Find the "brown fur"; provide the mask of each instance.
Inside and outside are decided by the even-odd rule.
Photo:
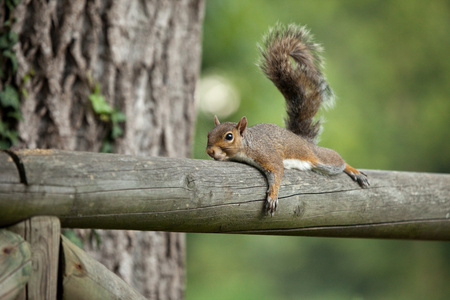
[[[291,24],[286,27],[278,25],[271,29],[264,39],[264,46],[260,48],[262,58],[259,64],[261,69],[280,91],[286,99],[288,117],[286,120],[286,125],[287,129],[311,141],[315,141],[320,129],[320,122],[313,119],[324,102],[332,103],[334,99],[334,95],[325,78],[321,71],[322,63],[322,59],[319,54],[322,52],[322,47],[314,42],[309,32],[306,28]]]

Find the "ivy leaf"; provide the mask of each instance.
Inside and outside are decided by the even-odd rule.
[[[15,53],[9,50],[4,50],[3,52],[3,56],[6,57],[7,57],[10,59],[13,69],[14,74],[17,70],[18,66],[17,59]]]
[[[6,123],[4,123],[0,121],[0,136],[2,136],[6,135],[6,133],[8,130],[7,126],[6,128]]]
[[[125,114],[124,114],[117,109],[114,109],[114,110],[111,116],[111,119],[113,123],[125,122],[126,121],[126,117]]]
[[[62,234],[72,242],[80,248],[82,249],[84,248],[84,244],[82,240],[78,237],[73,229],[63,229],[63,230]]]
[[[0,122],[0,149],[7,149],[11,147],[13,145],[17,144],[18,140],[18,132],[14,130],[9,130],[11,129],[7,128],[6,124],[2,122]]]
[[[9,130],[6,134],[6,136],[10,141],[12,145],[13,145],[17,144],[18,140],[18,132],[14,130]]]
[[[90,98],[95,113],[102,115],[104,114],[108,115],[112,113],[113,112],[113,108],[106,102],[104,96],[100,94],[95,93],[90,95],[89,96],[89,100]]]
[[[118,137],[123,135],[123,131],[121,127],[117,124],[120,122],[122,122],[126,121],[126,116],[116,108],[111,115],[111,120],[113,125],[111,135],[112,139],[116,139]]]
[[[7,6],[10,11],[12,11],[20,2],[20,0],[7,0],[5,1]]]
[[[115,124],[112,128],[111,134],[111,138],[114,139],[115,139],[122,135],[123,133],[123,131],[120,126],[116,125]]]
[[[27,88],[23,88],[22,87],[21,92],[25,99],[28,98],[28,93],[26,89]]]
[[[2,34],[1,36],[0,34],[0,49],[8,49],[9,44],[8,37],[6,34]]]
[[[18,42],[18,34],[14,32],[10,31],[10,32],[0,35],[0,49],[4,49],[11,50],[14,45]]]
[[[7,116],[13,118],[17,120],[24,121],[24,119],[20,111],[12,111],[7,113]]]
[[[1,140],[0,141],[0,149],[5,150],[10,148],[11,147],[11,143],[9,141]]]
[[[19,95],[15,88],[10,85],[5,85],[4,90],[0,92],[0,102],[3,107],[11,107],[15,109],[17,111],[19,111],[20,107]]]
[[[11,30],[8,34],[9,43],[11,48],[18,42],[18,37],[19,37],[17,33],[12,31]]]
[[[113,153],[114,149],[112,143],[106,140],[104,140],[103,143],[102,147],[100,152],[103,153]]]

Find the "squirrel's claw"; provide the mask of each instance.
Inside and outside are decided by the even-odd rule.
[[[348,165],[346,165],[344,172],[360,185],[361,188],[366,188],[370,186],[367,175],[364,173],[357,170],[353,168]]]
[[[269,212],[272,217],[277,208],[278,204],[278,198],[273,199],[269,196],[267,197],[266,206],[266,210],[268,214]]]
[[[355,174],[353,173],[349,174],[350,177],[359,184],[361,188],[368,188],[370,185],[366,174],[362,172],[358,173],[360,174]]]
[[[358,182],[358,183],[362,188],[366,188],[370,186],[370,184],[368,180],[367,175],[361,172],[361,173],[356,175],[354,180]]]

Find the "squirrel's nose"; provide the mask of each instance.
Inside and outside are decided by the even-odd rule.
[[[212,158],[216,157],[215,156],[215,152],[213,148],[207,148],[206,151],[208,155]]]
[[[225,154],[220,148],[214,147],[210,147],[209,149],[208,147],[206,151],[209,156],[215,160],[221,160],[225,159],[226,155]]]

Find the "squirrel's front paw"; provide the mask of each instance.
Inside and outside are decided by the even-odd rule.
[[[370,185],[368,178],[366,174],[355,169],[351,169],[353,170],[346,170],[345,172],[355,181],[359,184],[361,188],[368,188]]]
[[[368,178],[366,174],[362,172],[358,172],[357,174],[352,173],[350,175],[354,181],[356,181],[360,186],[360,187],[364,188],[368,188],[370,185]]]
[[[368,180],[368,178],[366,174],[362,172],[359,172],[361,173],[356,175],[356,180],[358,183],[362,188],[366,188],[370,186],[370,184]]]
[[[269,196],[267,197],[266,206],[266,210],[268,214],[269,212],[272,217],[277,208],[278,204],[278,198],[272,199],[273,198]]]

